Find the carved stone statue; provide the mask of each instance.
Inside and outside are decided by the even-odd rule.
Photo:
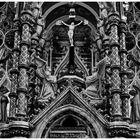
[[[34,2],[31,4],[31,8],[33,9],[33,14],[36,18],[37,17],[40,15],[41,15],[42,11],[41,13],[41,7],[43,3],[44,2]]]
[[[43,28],[45,24],[45,19],[41,16],[42,14],[41,9],[40,11],[42,4],[42,2],[33,2],[32,6],[33,10],[32,12],[34,16],[37,20],[36,33],[33,34],[34,39],[35,38],[39,37],[42,32]]]
[[[140,122],[140,70],[137,72],[135,72],[135,76],[134,76],[133,80],[129,86],[129,87],[131,90],[134,89],[138,92],[137,93],[132,99],[132,105],[131,118],[133,122]]]
[[[128,11],[129,7],[129,2],[123,2],[123,8],[126,10],[124,11]]]
[[[69,27],[69,29],[68,33],[69,39],[71,46],[74,46],[73,42],[73,38],[74,32],[75,27],[79,26],[83,21],[81,21],[77,24],[75,25],[73,21],[70,25],[65,23],[66,22],[64,22],[60,20],[56,22],[56,25],[59,25],[64,24],[64,25]],[[85,25],[89,23],[88,22],[86,19],[84,22]]]
[[[7,63],[6,65],[6,69],[5,71],[2,67],[0,70],[1,76],[3,77],[0,77],[0,120],[1,122],[5,122],[7,117],[7,108],[8,98],[7,96],[9,95],[7,95],[10,91],[11,83],[7,70]]]
[[[107,39],[107,34],[106,36],[104,26],[107,19],[108,14],[107,7],[106,3],[102,2],[99,2],[100,10],[101,8],[100,15],[100,19],[98,21],[97,27],[98,27],[100,35],[105,39]]]
[[[100,15],[101,18],[107,18],[107,13],[108,15],[107,11],[107,8],[106,3],[102,2],[99,2],[99,6],[101,10]]]
[[[37,38],[41,35],[43,28],[43,27],[45,24],[44,18],[43,17],[39,17],[37,21],[36,31],[37,32],[33,34],[32,37]]]
[[[51,71],[50,70],[47,66],[47,63],[45,61],[38,57],[35,57],[35,63],[36,63],[38,67],[36,71],[38,75],[42,78],[43,78],[43,84],[42,88],[41,93],[38,98],[38,101],[41,102],[47,102],[51,99],[53,98],[54,100],[55,96],[55,92],[54,87],[56,83],[56,76],[51,75]]]
[[[105,72],[106,63],[108,58],[109,57],[105,57],[105,58],[98,62],[97,67],[97,71],[95,71],[92,75],[87,77],[86,79],[86,83],[87,87],[85,91],[86,95],[94,99],[102,98],[101,91],[102,93],[102,82]]]

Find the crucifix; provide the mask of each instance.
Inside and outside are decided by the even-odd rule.
[[[67,33],[69,38],[70,45],[69,54],[69,73],[74,73],[75,69],[74,68],[74,43],[73,39],[74,31],[75,27],[79,26],[80,24],[84,23],[85,26],[86,24],[87,26],[88,22],[87,20],[81,21],[77,24],[74,24],[74,22],[72,22],[69,24],[68,24],[61,20],[58,20],[56,23],[56,25],[62,25],[62,24],[68,27],[69,29]]]
[[[68,35],[71,46],[74,46],[73,39],[74,31],[75,27],[79,26],[82,22],[83,24],[83,21],[81,21],[77,24],[74,24],[74,22],[71,22],[71,24],[68,24],[61,20],[58,20],[56,23],[56,25],[62,25],[62,24],[68,27],[69,27]],[[84,20],[84,25],[87,25],[88,23],[88,21],[86,20]]]

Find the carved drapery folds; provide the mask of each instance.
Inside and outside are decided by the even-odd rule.
[[[30,128],[30,121],[35,120],[41,121],[38,118],[42,115],[44,110],[48,109],[50,113],[54,111],[53,105],[69,106],[69,105],[81,107],[81,101],[82,103],[82,109],[87,108],[93,113],[99,113],[108,132],[109,137],[123,136],[128,137],[130,136],[135,137],[136,128],[131,123],[140,121],[140,98],[139,76],[140,56],[140,52],[139,48],[140,42],[138,11],[136,11],[136,19],[133,15],[131,9],[126,8],[125,13],[119,9],[123,10],[122,3],[108,2],[95,3],[92,5],[84,3],[82,4],[73,3],[68,6],[63,3],[55,9],[52,8],[47,14],[42,15],[42,8],[46,8],[43,2],[28,2],[24,3],[19,3],[15,5],[16,10],[13,29],[4,34],[9,28],[9,26],[3,30],[0,31],[0,55],[0,63],[4,63],[7,62],[8,68],[7,76],[9,77],[10,85],[10,90],[9,99],[10,103],[8,120],[7,117],[6,108],[8,101],[3,89],[2,83],[0,86],[0,123],[6,125],[6,129],[0,129],[2,133],[1,137],[5,137],[22,136],[29,137],[31,131]],[[56,25],[56,21],[61,20],[70,25],[73,21],[74,25],[80,25],[72,29],[72,37],[68,36],[68,28],[63,25]],[[6,11],[2,10],[0,22],[0,28],[2,28],[2,22],[6,20],[5,15]],[[67,96],[69,89],[73,91],[72,95],[68,99],[64,97]],[[3,59],[3,53],[5,56],[5,49],[7,55],[10,51],[10,56]],[[85,21],[88,19],[88,26],[79,22],[81,21]],[[86,10],[88,15],[94,15],[92,20],[87,16],[86,18]],[[73,14],[68,15],[68,11],[73,11]],[[87,4],[91,9],[86,8]],[[127,19],[123,16],[127,15]],[[94,13],[99,12],[97,15]],[[76,16],[74,11],[76,11]],[[70,39],[72,39],[70,44]]]
[[[0,88],[0,122],[2,123],[6,123],[7,121],[7,107],[8,99],[6,95],[3,94],[5,94],[9,91],[8,90],[6,87],[2,86]]]

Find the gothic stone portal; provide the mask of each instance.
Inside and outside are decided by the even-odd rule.
[[[52,119],[50,123],[46,125],[46,127],[43,132],[42,135],[43,138],[75,138],[93,138],[93,137],[97,138],[97,135],[94,129],[88,121],[77,113],[70,110],[66,110],[68,111],[61,113]]]

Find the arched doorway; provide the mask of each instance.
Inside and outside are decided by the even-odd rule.
[[[93,138],[103,138],[107,137],[107,134],[104,125],[105,122],[102,119],[100,120],[97,112],[97,116],[93,115],[92,112],[89,111],[83,108],[71,104],[67,104],[59,107],[56,107],[51,111],[44,113],[46,112],[39,114],[43,117],[37,116],[37,120],[32,122],[35,127],[35,131],[34,129],[32,132],[31,138],[47,138],[52,137],[50,138],[56,137],[56,136],[55,132],[56,133],[60,135],[56,138],[63,138],[61,137],[70,138],[75,138],[79,137],[82,138],[86,137]],[[72,134],[71,131],[71,129],[73,133],[74,131],[77,135]],[[73,122],[72,124],[70,123],[69,122],[69,121]],[[76,129],[80,131],[75,131]],[[70,133],[66,135],[65,136],[66,133]],[[61,134],[61,135],[59,134],[60,132]],[[67,127],[67,131],[66,129]]]
[[[44,138],[93,138],[93,137],[97,138],[97,134],[96,134],[95,130],[88,120],[79,114],[71,110],[67,110],[67,111],[61,113],[57,116],[52,119],[51,122],[54,122],[50,125],[48,124],[44,130],[42,136]]]

